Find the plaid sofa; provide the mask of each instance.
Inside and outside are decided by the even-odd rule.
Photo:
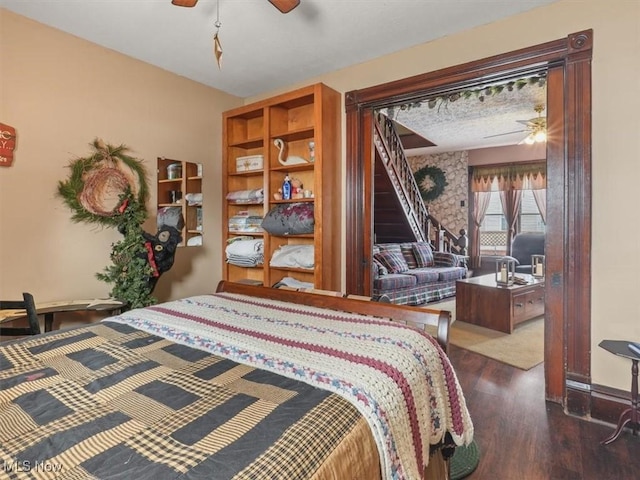
[[[372,299],[377,300],[384,296],[394,303],[398,304],[417,305],[439,300],[455,295],[456,281],[465,278],[467,274],[467,269],[460,257],[452,253],[433,251],[427,242],[409,242],[403,243],[374,244],[372,264],[373,290]]]

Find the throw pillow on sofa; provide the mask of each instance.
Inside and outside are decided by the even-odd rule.
[[[376,260],[374,255],[372,262],[375,269],[376,274],[379,275],[386,275],[389,273],[387,269],[380,261]]]
[[[419,268],[427,267],[431,267],[435,265],[433,253],[430,246],[426,243],[414,243],[412,247],[413,251],[415,257]]]
[[[462,266],[459,259],[454,254],[447,252],[433,252],[434,261],[434,265],[438,267],[457,267]]]
[[[382,250],[374,255],[374,259],[380,262],[387,269],[389,273],[402,273],[408,271],[409,269],[408,265],[401,252],[390,250]]]

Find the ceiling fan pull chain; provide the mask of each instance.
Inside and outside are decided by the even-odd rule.
[[[213,38],[213,43],[214,53],[219,68],[221,68],[221,59],[223,51],[222,48],[219,36],[219,30],[222,24],[219,19],[219,0],[218,0],[216,8],[216,21],[213,25],[217,28]]]

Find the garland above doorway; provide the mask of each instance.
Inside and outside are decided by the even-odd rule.
[[[419,100],[387,108],[387,113],[391,119],[396,118],[397,111],[406,111],[420,107],[426,102],[429,109],[439,108],[460,100],[475,99],[480,102],[484,102],[486,98],[496,96],[504,92],[506,93],[521,90],[527,86],[543,88],[546,84],[546,73],[536,75],[530,76],[470,89],[461,90],[450,93],[429,97]]]

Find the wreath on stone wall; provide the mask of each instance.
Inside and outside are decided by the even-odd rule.
[[[435,166],[428,165],[421,168],[414,172],[414,176],[422,197],[426,204],[435,200],[442,195],[448,183],[446,179],[445,172],[441,169]],[[433,185],[427,189],[423,186],[424,180],[429,177]]]

